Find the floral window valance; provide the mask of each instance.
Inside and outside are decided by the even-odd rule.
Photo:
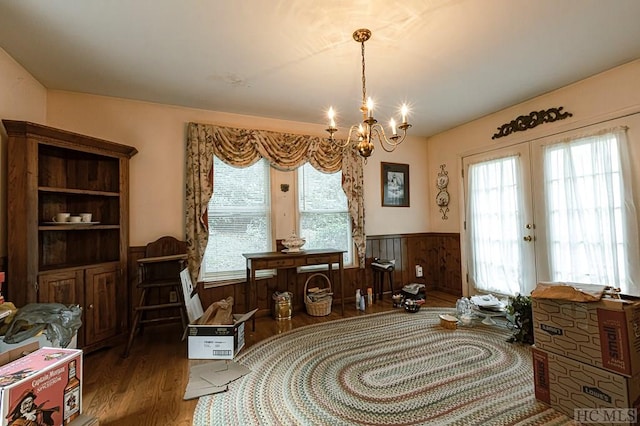
[[[364,223],[363,162],[355,150],[337,148],[322,137],[260,130],[233,128],[189,122],[187,136],[186,169],[186,237],[188,246],[189,268],[192,279],[196,282],[208,240],[207,206],[213,194],[213,155],[227,163],[239,167],[249,166],[265,157],[274,168],[286,171],[294,170],[308,161],[316,169],[328,173],[342,171],[344,189],[352,222],[352,236],[357,249],[360,267],[364,267],[365,246]]]

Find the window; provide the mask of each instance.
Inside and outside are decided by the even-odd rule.
[[[214,157],[214,192],[208,206],[209,239],[201,269],[201,277],[206,281],[219,281],[246,278],[246,261],[242,253],[273,251],[275,247],[272,237],[271,194],[270,166],[267,160],[261,160],[250,167],[242,168],[231,166]],[[298,178],[297,193],[299,229],[295,231],[306,239],[304,249],[321,248],[345,249],[344,264],[351,264],[353,256],[350,220],[347,207],[347,200],[341,185],[341,173],[326,174],[316,170],[310,164],[306,164],[290,174]],[[279,235],[288,236],[293,230],[278,230]],[[266,276],[273,272],[264,270],[257,273]]]
[[[318,171],[307,162],[305,165],[298,169],[298,200],[299,222],[299,235],[306,239],[305,249],[324,248],[331,248],[345,250],[344,259],[344,265],[352,265],[353,248],[347,199],[342,187],[342,172],[328,174]]]
[[[624,133],[609,133],[547,146],[544,152],[544,183],[548,232],[549,260],[552,280],[613,285],[628,293],[632,290],[633,282],[628,265],[630,257],[629,243],[637,238],[637,234],[627,227],[625,204],[633,203],[631,199],[625,200],[625,183],[622,170],[620,149]]]
[[[246,262],[242,253],[272,251],[270,191],[270,165],[264,158],[250,167],[239,168],[228,165],[214,156],[214,192],[208,206],[209,239],[201,269],[203,278],[210,280],[219,280],[244,278],[246,274]]]

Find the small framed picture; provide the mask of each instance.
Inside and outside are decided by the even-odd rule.
[[[410,207],[409,177],[409,164],[388,163],[382,162],[381,167],[382,206],[391,207]]]

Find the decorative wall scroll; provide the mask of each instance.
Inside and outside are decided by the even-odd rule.
[[[448,205],[450,200],[450,197],[447,188],[449,181],[448,172],[444,170],[447,165],[443,164],[439,166],[441,170],[438,174],[436,182],[436,186],[439,191],[436,196],[436,202],[439,207],[439,210],[442,214],[442,219],[447,221],[448,217],[447,214],[449,211]]]
[[[563,112],[563,107],[559,107],[557,108],[550,108],[546,110],[536,111],[531,112],[529,115],[516,117],[517,118],[509,123],[503,125],[498,128],[498,132],[493,135],[492,139],[503,137],[515,132],[531,129],[543,123],[548,123],[565,119],[574,115],[568,112]]]

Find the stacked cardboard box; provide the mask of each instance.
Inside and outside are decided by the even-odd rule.
[[[640,415],[640,302],[636,301],[604,298],[597,302],[575,302],[552,299],[540,299],[533,297],[532,302],[535,346],[533,350],[534,379],[536,398],[573,418],[586,409],[596,414],[596,419],[581,419],[595,424],[604,415],[624,415],[619,424],[634,424]]]

